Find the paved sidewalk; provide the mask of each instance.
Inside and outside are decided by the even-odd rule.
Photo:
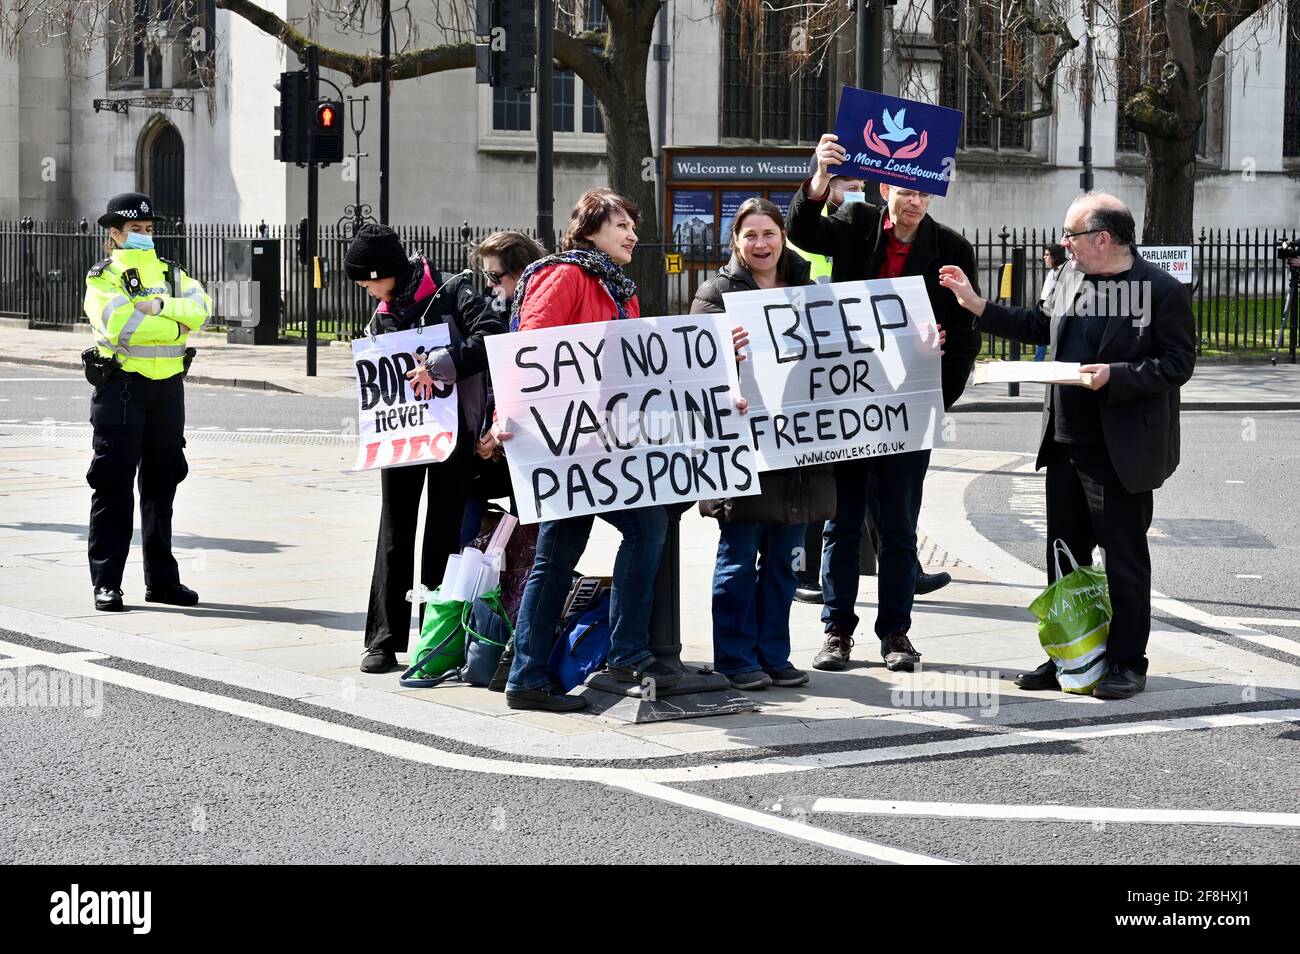
[[[809,687],[753,693],[761,709],[751,714],[633,726],[598,716],[512,712],[500,694],[456,685],[416,691],[400,689],[396,673],[368,677],[358,671],[378,507],[376,476],[347,474],[351,442],[322,435],[255,436],[210,431],[190,434],[191,475],[178,492],[175,546],[184,581],[200,591],[202,604],[189,610],[143,604],[139,547],[133,547],[124,588],[130,613],[94,613],[84,555],[89,427],[0,427],[0,629],[53,638],[148,669],[183,673],[425,732],[497,758],[651,760],[700,758],[706,753],[755,753],[792,744],[870,745],[874,739],[948,731],[976,733],[1062,720],[1157,716],[1249,702],[1300,699],[1300,655],[1275,652],[1271,658],[1166,624],[1155,625],[1149,691],[1123,702],[1020,691],[1010,680],[1042,659],[1027,605],[1043,584],[1041,575],[980,536],[963,512],[964,489],[980,475],[1002,467],[1033,468],[1025,454],[935,450],[922,515],[922,559],[953,572],[955,583],[917,603],[913,636],[926,664],[921,674],[890,674],[873,652],[874,578],[864,578],[859,603],[864,621],[852,668],[842,673],[813,673]],[[717,540],[717,524],[691,513],[683,519],[682,612],[686,660],[711,661],[711,575]],[[817,607],[795,604],[792,613],[794,664],[807,669],[822,640]],[[581,567],[588,573],[609,571],[618,537],[600,521]],[[1163,601],[1161,611],[1190,618],[1190,609]],[[1238,626],[1232,633],[1249,643],[1253,631]]]
[[[263,346],[228,344],[224,332],[190,334],[189,343],[199,351],[187,380],[192,383],[329,396],[351,395],[355,386],[350,344],[344,342],[322,343],[317,350],[317,376],[306,376],[306,346],[296,343]],[[0,321],[0,363],[81,370],[80,353],[92,343],[88,326],[80,326],[76,332],[27,329]]]
[[[318,376],[306,377],[306,350],[303,344],[283,344],[272,346],[233,345],[226,342],[224,333],[199,333],[189,339],[199,351],[188,380],[194,383],[277,390],[316,395],[350,395],[354,389],[350,345],[338,342],[317,348]],[[1193,410],[1239,410],[1300,409],[1300,365],[1259,363],[1239,364],[1203,363],[1182,391],[1183,408]],[[80,352],[90,345],[89,333],[84,328],[79,332],[33,330],[0,321],[0,362],[80,370]],[[1018,398],[1008,398],[1006,385],[970,386],[953,410],[962,411],[1014,411],[1039,409],[1042,402],[1042,385],[1025,384]]]

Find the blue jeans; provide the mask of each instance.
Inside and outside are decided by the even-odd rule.
[[[1033,360],[1037,362],[1046,360],[1047,352],[1047,345],[1038,345],[1035,349]]]
[[[542,689],[550,684],[548,663],[575,568],[584,551],[594,524],[594,514],[541,523],[533,567],[524,590],[515,632],[514,657],[506,688],[510,691]],[[600,514],[601,518],[619,530],[623,537],[615,562],[610,606],[611,646],[607,664],[612,667],[635,667],[653,658],[649,648],[649,627],[655,578],[658,571],[669,519],[662,505]]]
[[[910,629],[917,569],[916,531],[930,451],[925,450],[835,464],[837,513],[825,528],[822,575],[824,607],[821,617],[828,633],[832,625],[851,635],[860,621],[855,611],[860,575],[860,551],[863,523],[868,507],[878,531],[880,544],[877,556],[878,606],[875,633],[880,638]]]
[[[789,614],[797,582],[795,560],[804,545],[805,524],[785,525],[722,522],[715,566],[712,609],[715,671],[730,676],[761,669],[773,674],[789,666],[790,643]]]

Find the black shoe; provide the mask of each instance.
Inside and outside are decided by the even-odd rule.
[[[743,691],[752,691],[764,689],[773,685],[773,680],[770,675],[761,670],[753,670],[728,676],[732,688]]]
[[[608,667],[608,673],[619,682],[642,684],[649,680],[655,689],[667,689],[676,686],[682,678],[681,672],[655,659],[652,659],[636,667]]]
[[[910,642],[906,633],[898,632],[885,637],[881,639],[881,654],[887,668],[891,671],[903,671],[912,672],[916,663],[920,661],[921,655]]]
[[[160,603],[181,606],[196,606],[199,601],[199,595],[194,591],[178,582],[169,586],[157,589],[146,589],[145,596],[145,602]]]
[[[840,671],[846,668],[854,642],[853,637],[834,628],[826,634],[824,645],[822,649],[813,660],[813,669],[825,671]]]
[[[94,603],[95,609],[100,611],[115,612],[125,611],[121,589],[106,587],[96,587],[94,591]]]
[[[822,604],[824,601],[823,591],[820,586],[801,586],[796,588],[794,596],[795,600],[800,602],[814,604]]]
[[[361,672],[373,674],[385,673],[401,667],[393,652],[379,648],[369,648],[364,653],[360,668]]]
[[[1119,664],[1114,664],[1108,673],[1098,682],[1092,693],[1094,697],[1105,699],[1124,699],[1129,698],[1143,691],[1146,684],[1146,675],[1133,668]]]
[[[950,583],[952,578],[948,572],[941,572],[930,574],[919,570],[914,587],[914,595],[921,596],[937,591]]]
[[[788,664],[784,669],[767,672],[773,685],[779,687],[800,687],[805,685],[810,681],[807,673]]]
[[[585,697],[553,693],[547,689],[535,689],[533,690],[506,690],[505,695],[508,708],[519,710],[532,710],[558,712],[570,712],[586,709],[589,704]]]
[[[1014,679],[1014,684],[1018,687],[1027,691],[1060,690],[1055,661],[1049,660],[1032,671],[1017,675]]]

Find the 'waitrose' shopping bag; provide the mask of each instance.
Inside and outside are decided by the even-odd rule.
[[[1106,644],[1112,612],[1105,570],[1091,566],[1079,566],[1064,542],[1058,538],[1052,546],[1057,578],[1030,604],[1029,609],[1039,620],[1038,631],[1041,644],[1056,665],[1058,680],[1063,691],[1089,695],[1104,674],[1106,666]],[[1062,576],[1061,556],[1063,552],[1072,570]]]

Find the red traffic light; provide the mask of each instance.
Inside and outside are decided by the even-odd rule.
[[[333,103],[319,103],[316,108],[316,122],[318,127],[324,130],[331,130],[335,128],[338,116],[337,110]]]

